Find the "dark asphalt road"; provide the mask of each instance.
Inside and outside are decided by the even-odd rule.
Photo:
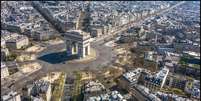
[[[52,64],[41,60],[38,60],[39,63],[43,65],[41,66],[47,70],[45,71],[53,70],[53,71],[57,70],[65,72],[71,72],[75,70],[82,70],[86,68],[87,66],[87,69],[98,69],[98,68],[108,64],[114,59],[115,53],[113,52],[111,47],[106,47],[108,46],[103,45],[103,41],[101,41],[94,43],[91,47],[96,50],[96,52],[97,56],[95,60],[83,63],[70,63],[67,61],[66,60],[65,64],[61,63],[56,64]],[[47,54],[54,53],[58,52],[65,48],[65,44],[60,44],[58,45],[48,46],[47,49],[46,49],[39,54],[38,57],[40,57]]]
[[[70,63],[66,62],[65,64],[61,63],[57,64],[52,64],[38,59],[30,62],[39,62],[42,66],[43,67],[39,70],[27,76],[25,76],[21,78],[13,83],[13,88],[11,88],[15,90],[19,90],[28,82],[33,81],[36,79],[46,75],[47,73],[52,72],[59,71],[69,73],[75,71],[87,69],[97,70],[104,66],[108,65],[114,58],[115,60],[115,53],[113,52],[111,47],[108,47],[103,44],[105,42],[101,40],[97,42],[93,42],[92,46],[90,46],[96,50],[96,52],[97,56],[95,60],[87,62],[81,63]],[[65,44],[57,44],[59,45],[55,45],[47,46],[47,48],[38,54],[37,57],[40,57],[47,54],[59,52],[63,49],[65,48]],[[8,88],[4,87],[1,87],[2,94],[3,94],[9,91]],[[8,86],[12,84],[11,82],[8,82],[4,84],[5,85]],[[28,62],[23,62],[26,63],[30,63]]]

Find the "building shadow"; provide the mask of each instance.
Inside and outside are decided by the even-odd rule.
[[[65,63],[66,61],[75,60],[73,59],[78,59],[78,56],[77,55],[67,56],[67,55],[66,51],[62,51],[64,52],[59,52],[47,54],[40,57],[38,59],[49,63],[54,64]]]

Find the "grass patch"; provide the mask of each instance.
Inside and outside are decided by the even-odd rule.
[[[182,56],[179,62],[179,63],[181,66],[181,67],[185,68],[190,67],[191,68],[200,69],[200,64],[194,63],[189,63],[190,60],[193,61],[191,60],[196,61],[198,60],[192,60],[195,58],[187,56],[183,56],[183,58]]]
[[[167,93],[171,93],[183,96],[187,96],[186,95],[181,89],[175,88],[171,88],[167,87],[169,88],[162,88],[160,91]]]
[[[200,65],[196,64],[192,64],[192,67],[198,69],[200,69]]]
[[[192,82],[188,82],[187,85],[188,88],[192,88],[193,87],[193,83]]]
[[[60,77],[58,78],[60,79],[55,80],[54,83],[54,87],[52,95],[52,101],[61,101],[61,98],[63,94],[64,87],[66,75],[65,73],[61,73]]]
[[[81,74],[79,72],[75,72],[76,76],[75,84],[74,88],[75,86],[73,93],[73,101],[81,101],[82,100],[81,97]]]
[[[175,92],[173,93],[180,95],[185,95],[185,94],[182,90],[175,88],[170,89],[173,91],[171,92]]]

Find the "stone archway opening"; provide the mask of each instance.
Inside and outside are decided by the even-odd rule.
[[[73,30],[66,32],[64,35],[66,42],[66,47],[67,55],[69,56],[73,55],[77,55],[79,58],[83,58],[89,55],[90,55],[90,39],[91,37],[89,33],[79,30]]]

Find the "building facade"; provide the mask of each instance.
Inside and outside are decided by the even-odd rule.
[[[79,58],[83,58],[87,56],[88,55],[90,55],[90,38],[91,38],[89,33],[79,30],[72,30],[70,31],[69,31],[64,34],[66,45],[67,55],[69,56],[73,55],[77,55]]]
[[[2,96],[1,97],[1,101],[21,101],[21,98],[19,93],[12,91],[7,94]]]
[[[23,35],[20,35],[16,37],[11,39],[6,42],[6,47],[10,48],[11,49],[18,49],[22,48],[26,46],[28,46],[29,42],[28,37],[27,37]]]
[[[95,81],[89,81],[84,84],[82,88],[82,92],[84,96],[84,101],[88,101],[86,100],[93,96],[97,96],[103,94],[107,92],[106,89],[103,84],[102,84],[97,80]]]
[[[9,56],[9,50],[6,48],[1,48],[1,60],[4,61],[5,61],[7,56]]]
[[[7,67],[4,62],[1,62],[1,79],[6,77],[9,76],[9,72]]]
[[[44,99],[46,101],[50,101],[51,99],[51,86],[50,82],[45,81],[41,80],[39,80],[35,82],[31,91],[31,95],[34,97],[42,97],[42,99]]]

